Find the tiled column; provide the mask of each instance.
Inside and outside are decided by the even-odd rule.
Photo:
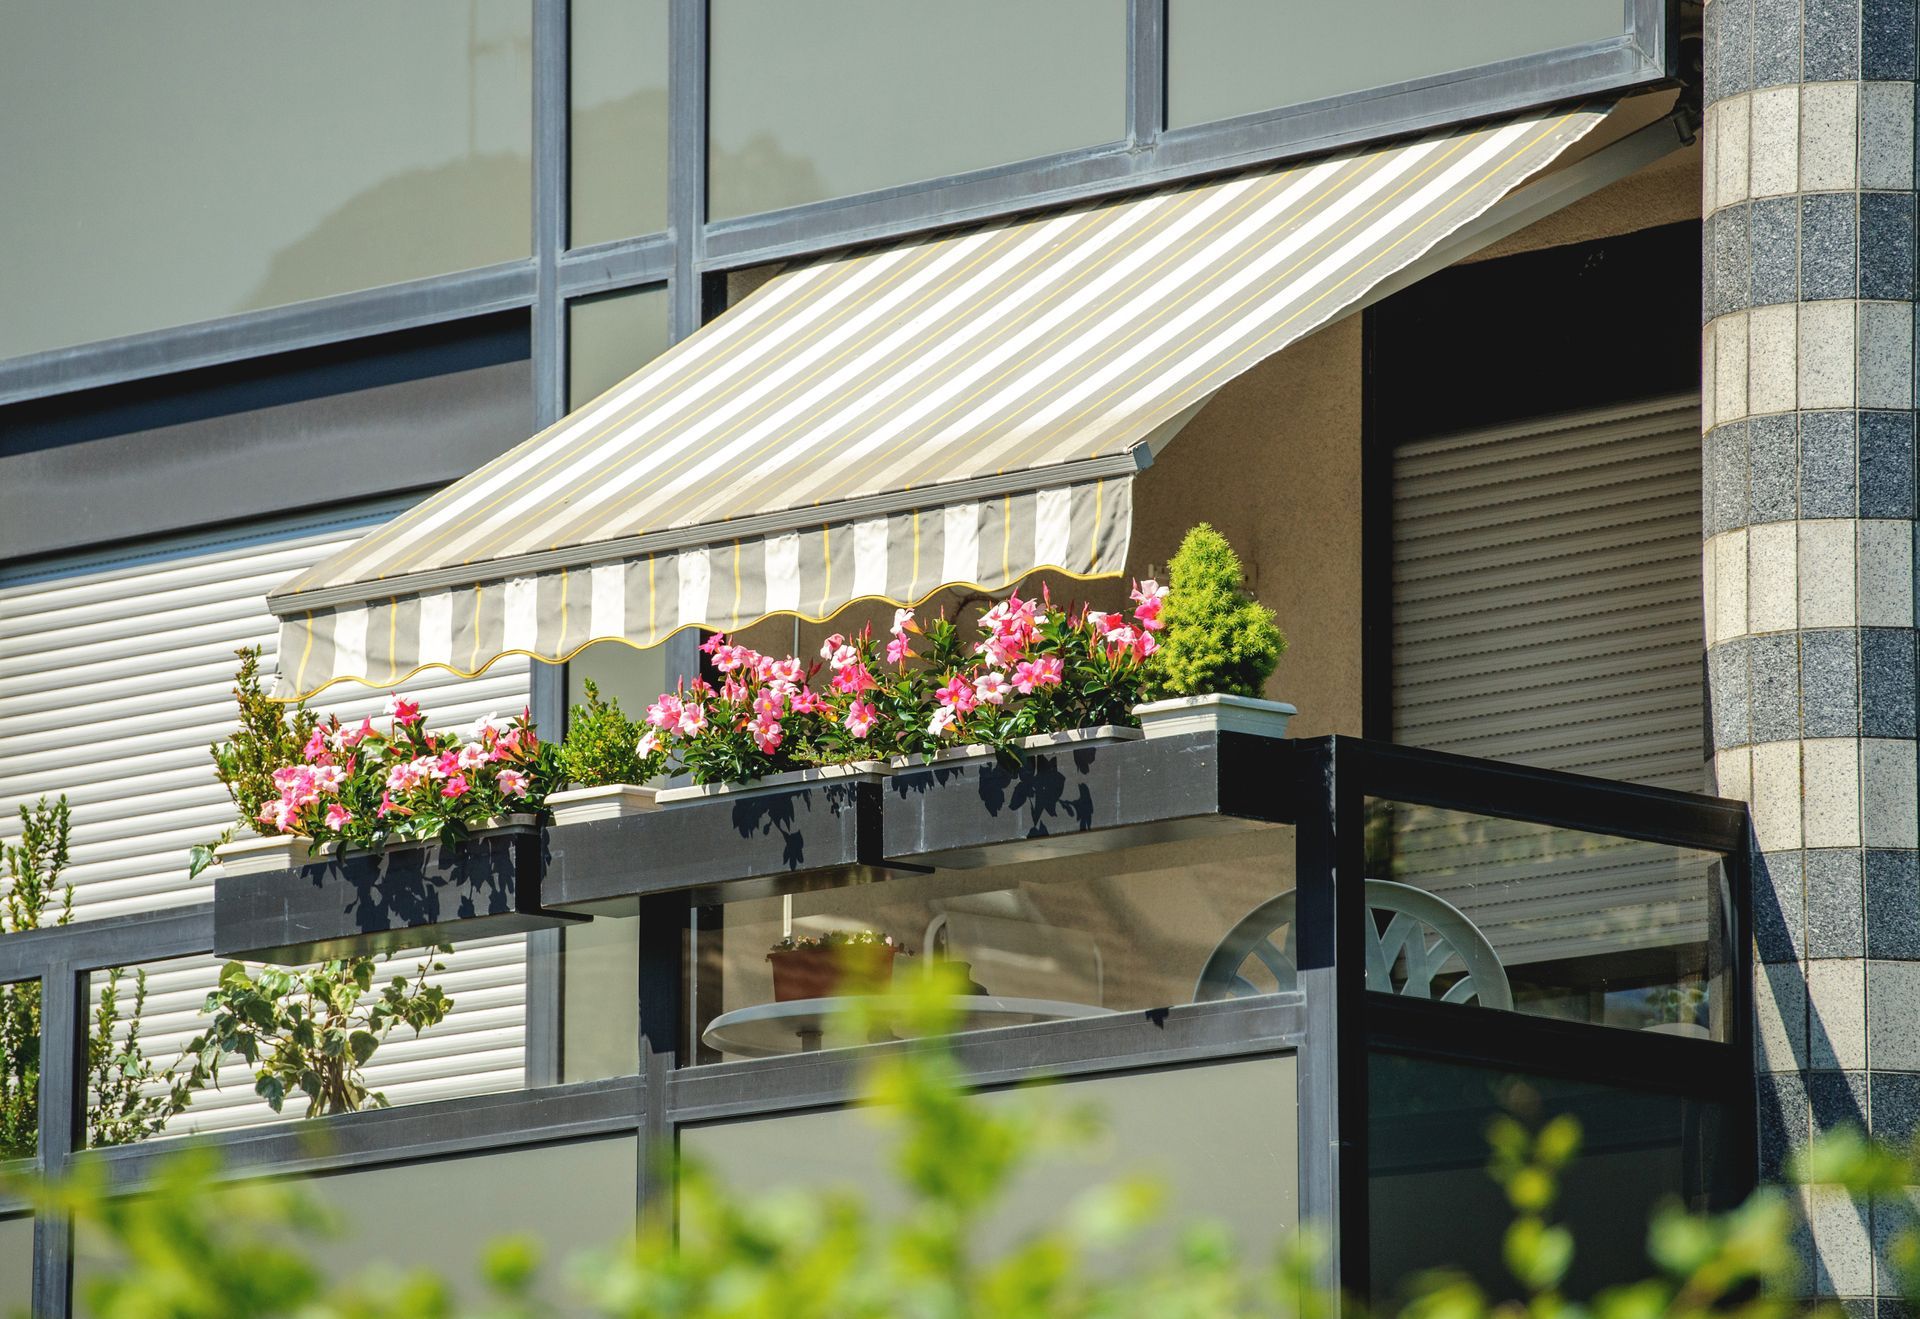
[[[1752,802],[1755,826],[1762,1173],[1771,1174],[1812,1132],[1849,1119],[1904,1142],[1920,1117],[1920,816],[1916,808],[1915,477],[1915,0],[1713,0],[1706,6],[1703,295],[1704,561],[1713,768],[1719,791]],[[1864,1302],[1897,1292],[1874,1245],[1891,1216],[1825,1187],[1808,1190],[1815,1290]]]

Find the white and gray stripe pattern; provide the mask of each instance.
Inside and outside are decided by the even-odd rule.
[[[1089,577],[1122,571],[1128,533],[1131,472],[1146,461],[1143,439],[1253,365],[1339,315],[1571,146],[1605,116],[1603,105],[1442,132],[1406,144],[1227,178],[818,264],[788,272],[585,407],[275,592],[291,688],[304,695],[342,677],[389,684],[428,664],[472,674],[505,652],[558,660],[592,639],[650,645],[687,626],[734,628],[775,613],[825,617],[856,598],[916,600],[949,581],[999,588],[1042,566]]]

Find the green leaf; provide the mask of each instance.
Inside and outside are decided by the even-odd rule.
[[[354,1031],[349,1038],[349,1050],[355,1063],[364,1066],[379,1046],[380,1040],[367,1030]]]

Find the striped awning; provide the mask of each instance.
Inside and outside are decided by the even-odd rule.
[[[824,619],[857,598],[914,602],[949,584],[999,589],[1042,567],[1086,577],[1119,574],[1127,560],[1133,476],[1184,417],[1233,377],[1344,312],[1481,214],[1598,124],[1606,108],[1588,106],[1438,133],[1413,142],[1181,187],[810,265],[784,274],[593,402],[278,589],[269,603],[281,620],[282,692],[305,696],[341,679],[389,686],[428,666],[474,674],[508,653],[556,661],[599,639],[650,646],[689,626],[732,631],[774,614]]]

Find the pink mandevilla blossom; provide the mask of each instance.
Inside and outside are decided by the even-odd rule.
[[[809,688],[801,687],[791,697],[791,708],[795,714],[816,714],[830,710],[830,704],[822,695]]]
[[[976,708],[978,702],[973,686],[964,675],[956,673],[950,676],[949,682],[935,691],[935,697],[943,706],[957,714],[964,714]]]
[[[661,733],[656,729],[649,729],[639,740],[636,746],[636,753],[643,757],[652,756],[662,745]]]
[[[329,747],[328,737],[324,729],[316,727],[303,749],[303,758],[309,762],[315,762],[327,754]]]
[[[325,822],[327,827],[336,831],[342,828],[355,817],[343,804],[336,802],[328,807],[325,817]]]
[[[746,701],[748,693],[747,685],[736,677],[730,677],[720,686],[719,693],[724,701],[739,703]]]
[[[769,755],[778,749],[783,739],[783,727],[778,720],[767,719],[763,717],[752,725],[752,733],[755,743],[762,752]]]
[[[915,619],[914,611],[909,608],[896,609],[892,625],[889,629],[890,634],[896,637],[903,637],[906,632],[913,627]]]
[[[487,747],[477,742],[470,742],[461,747],[457,754],[456,763],[460,770],[469,770],[480,767],[490,762],[494,757]]]
[[[1004,704],[1010,685],[1005,674],[995,671],[990,671],[982,674],[974,680],[974,690],[976,698],[981,702],[997,705]]]
[[[836,671],[830,685],[834,691],[846,695],[859,696],[876,687],[877,683],[870,672],[863,665],[856,663]]]
[[[893,665],[901,665],[908,659],[913,658],[915,653],[912,649],[909,638],[903,633],[894,636],[888,643],[885,654],[886,662]]]
[[[860,663],[860,652],[853,644],[842,644],[835,649],[829,658],[830,667],[837,673]]]
[[[528,780],[526,775],[519,771],[509,769],[500,771],[496,778],[499,791],[504,798],[518,798],[526,796],[528,791]]]
[[[927,728],[928,733],[935,736],[941,736],[948,732],[955,723],[957,716],[954,707],[943,705],[934,711]]]
[[[771,681],[797,685],[805,679],[803,663],[796,657],[789,656],[774,663],[771,670]]]
[[[464,775],[456,774],[448,779],[441,790],[441,796],[448,799],[456,799],[470,791],[470,785]]]
[[[420,720],[420,708],[418,703],[402,697],[397,693],[391,693],[385,707],[385,713],[393,718],[397,725],[412,725]]]
[[[678,725],[678,729],[683,735],[696,736],[707,728],[707,713],[704,706],[697,703],[689,703],[681,709]]]
[[[878,710],[873,705],[857,698],[849,708],[844,721],[845,728],[856,738],[865,738],[871,730],[878,717]]]
[[[1022,694],[1031,694],[1040,688],[1060,685],[1062,681],[1062,662],[1058,657],[1044,656],[1032,661],[1024,661],[1016,667],[1012,676],[1013,687]]]
[[[644,720],[650,725],[659,729],[670,729],[678,725],[681,711],[681,700],[671,693],[660,696],[647,710]]]
[[[821,659],[831,661],[834,655],[846,642],[845,635],[838,633],[834,633],[825,638],[819,652]]]

